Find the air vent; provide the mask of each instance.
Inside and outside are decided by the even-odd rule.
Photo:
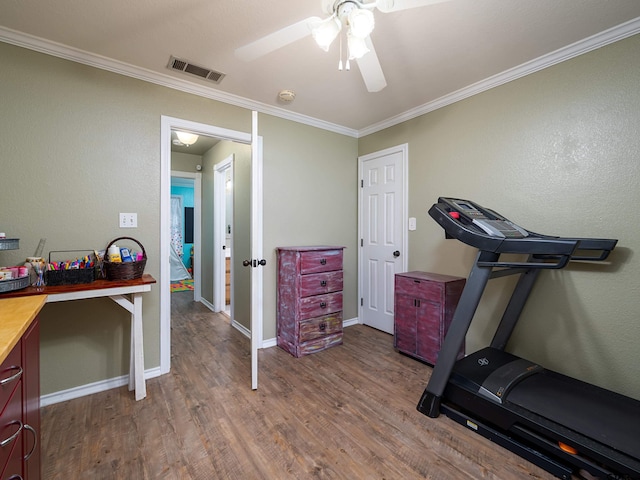
[[[179,59],[172,56],[167,67],[170,69],[179,71],[200,77],[201,78],[211,81],[217,84],[224,78],[225,74],[207,68],[192,64],[186,60]]]

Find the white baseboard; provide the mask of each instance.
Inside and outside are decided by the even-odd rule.
[[[214,311],[215,312],[213,304],[212,304],[205,299],[204,298],[200,298],[200,303],[201,303],[212,311]]]
[[[40,396],[40,405],[43,407],[73,399],[128,385],[129,375],[123,375],[123,376],[96,382],[44,395]],[[145,371],[145,380],[157,377],[162,374],[159,366]]]
[[[360,323],[358,318],[356,317],[351,319],[345,320],[343,322],[343,328],[359,324]]]
[[[246,337],[250,339],[251,337],[251,331],[245,327],[235,320],[232,320],[231,323],[232,327],[233,327],[239,331]]]

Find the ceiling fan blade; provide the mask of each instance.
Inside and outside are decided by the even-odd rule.
[[[451,0],[376,0],[376,6],[381,12],[385,13],[420,7],[427,6],[434,4],[446,2]]]
[[[235,56],[240,59],[246,61],[250,61],[272,52],[303,38],[311,34],[313,26],[322,21],[320,17],[310,17],[281,29],[235,50]]]
[[[362,76],[368,92],[378,92],[385,88],[387,85],[385,77],[371,39],[368,36],[365,40],[366,45],[370,51],[356,61]]]

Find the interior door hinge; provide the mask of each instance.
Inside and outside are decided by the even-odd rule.
[[[363,180],[361,178],[361,188],[363,188],[364,184]]]
[[[361,306],[363,306],[364,305],[363,298],[361,298]]]
[[[364,245],[364,241],[365,240],[361,239],[361,247],[365,246]]]

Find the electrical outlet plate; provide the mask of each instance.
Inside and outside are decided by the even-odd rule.
[[[120,228],[137,228],[137,213],[119,213],[119,224]]]
[[[409,230],[411,231],[415,231],[416,229],[416,218],[414,217],[410,217],[409,220]]]

